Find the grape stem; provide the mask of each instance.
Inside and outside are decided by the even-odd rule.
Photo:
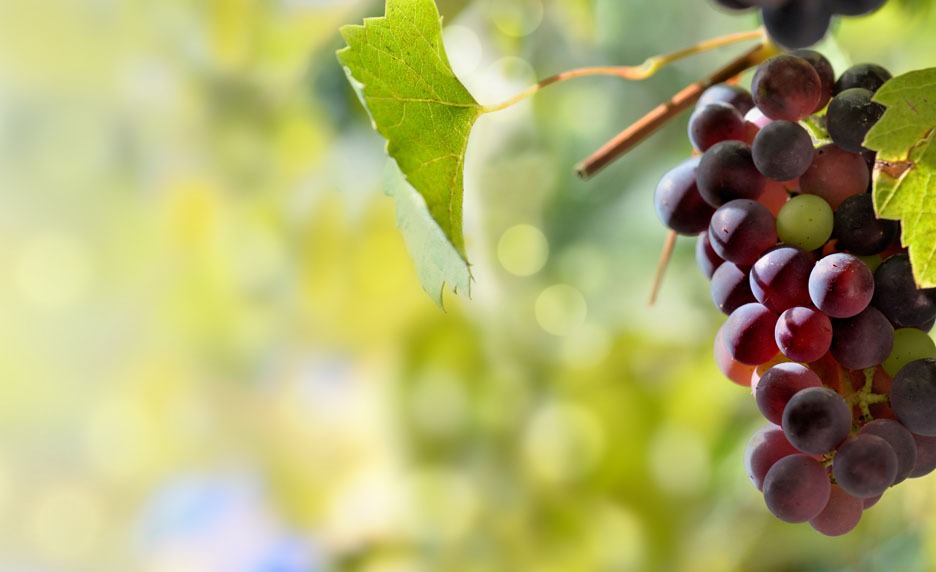
[[[865,422],[867,422],[873,419],[869,406],[873,404],[882,403],[886,402],[888,399],[887,395],[881,394],[873,393],[873,378],[877,369],[875,366],[862,370],[865,380],[865,384],[860,390],[851,392],[846,399],[850,405],[857,405],[861,412]]]
[[[686,87],[666,102],[662,103],[624,130],[577,166],[576,171],[581,178],[588,179],[628,151],[698,100],[704,90],[711,86],[728,80],[748,69],[757,65],[777,53],[777,47],[765,38],[760,44],[732,61],[709,76]]]
[[[651,293],[647,304],[652,306],[655,302],[661,286],[664,274],[670,260],[675,246],[677,235],[676,231],[670,230],[661,253]]]
[[[691,47],[667,54],[650,57],[639,66],[608,66],[588,67],[570,70],[552,76],[540,81],[507,100],[500,103],[481,107],[481,113],[490,113],[506,109],[535,94],[547,86],[574,78],[603,75],[608,76],[615,76],[625,79],[637,81],[649,78],[668,64],[692,55],[723,46],[764,37],[764,31],[760,28],[753,31],[731,34],[701,42]]]

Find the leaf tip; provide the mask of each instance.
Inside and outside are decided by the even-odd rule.
[[[430,296],[436,304],[444,313],[449,313],[444,301],[446,289],[456,296],[461,296],[462,293],[457,282],[450,284],[447,282],[443,281],[439,287],[438,292],[434,294],[430,292]],[[464,297],[471,300],[471,283],[473,280],[473,276],[471,275],[469,269],[467,279],[464,285]]]

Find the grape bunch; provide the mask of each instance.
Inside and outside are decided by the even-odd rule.
[[[752,437],[746,451],[746,472],[774,515],[787,522],[807,522],[824,535],[842,535],[855,527],[861,516],[892,485],[936,470],[936,346],[927,333],[936,321],[936,289],[917,289],[907,251],[901,246],[899,222],[876,218],[870,191],[874,153],[862,146],[865,136],[884,111],[871,96],[891,75],[882,67],[870,64],[855,65],[836,78],[827,58],[812,50],[800,50],[771,57],[754,72],[750,92],[736,85],[718,84],[704,91],[689,121],[689,138],[697,153],[663,175],[655,191],[655,208],[661,220],[676,233],[697,236],[696,261],[711,282],[712,302],[728,316],[715,337],[714,354],[719,368],[732,382],[751,387],[758,409],[769,422]]]
[[[762,20],[768,33],[778,44],[791,49],[809,47],[821,40],[825,35],[830,25],[832,17],[836,15],[847,16],[858,16],[870,14],[883,6],[887,0],[715,0],[716,4],[734,11],[743,11],[757,8],[761,10]]]

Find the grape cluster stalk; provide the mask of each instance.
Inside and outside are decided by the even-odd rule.
[[[861,16],[869,14],[879,9],[885,4],[887,0],[713,0],[716,4],[733,11],[760,10],[764,26],[774,41],[783,46],[792,49],[808,47],[816,43],[824,37],[834,16]]]
[[[750,388],[766,423],[747,443],[745,470],[773,515],[786,522],[807,522],[823,535],[847,534],[889,488],[906,479],[920,477],[936,470],[936,346],[927,333],[936,321],[936,289],[917,289],[906,248],[901,247],[899,222],[876,218],[872,202],[871,173],[876,155],[861,144],[884,110],[871,96],[891,77],[887,70],[875,64],[856,64],[837,77],[827,59],[815,50],[797,50],[772,57],[756,68],[749,91],[736,85],[718,84],[703,92],[689,122],[689,138],[696,153],[663,175],[654,194],[655,208],[661,221],[678,234],[697,236],[696,259],[710,281],[713,304],[728,316],[715,337],[714,354],[720,370],[735,383]]]

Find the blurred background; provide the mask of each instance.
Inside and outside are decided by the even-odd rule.
[[[589,183],[575,178],[571,167],[644,112],[745,48],[727,48],[682,62],[639,84],[592,77],[550,88],[532,101],[479,120],[470,142],[466,174],[466,239],[475,279],[470,299],[448,295],[443,313],[421,289],[380,180],[386,158],[333,53],[343,45],[337,27],[384,13],[379,0],[2,0],[0,18],[0,570],[22,572],[586,571],[933,570],[936,562],[936,477],[910,481],[887,493],[852,534],[834,540],[772,518],[743,471],[743,448],[761,420],[750,394],[720,376],[711,357],[712,338],[723,318],[710,303],[707,282],[694,264],[692,240],[680,240],[657,305],[646,304],[664,231],[653,214],[652,191],[660,175],[690,152],[684,115]],[[439,0],[449,55],[458,74],[481,103],[497,102],[539,78],[580,65],[629,64],[715,36],[756,27],[755,15],[724,15],[708,3],[647,0]],[[877,61],[896,73],[933,65],[935,15],[888,7],[873,17],[841,23],[826,51],[836,63]]]

